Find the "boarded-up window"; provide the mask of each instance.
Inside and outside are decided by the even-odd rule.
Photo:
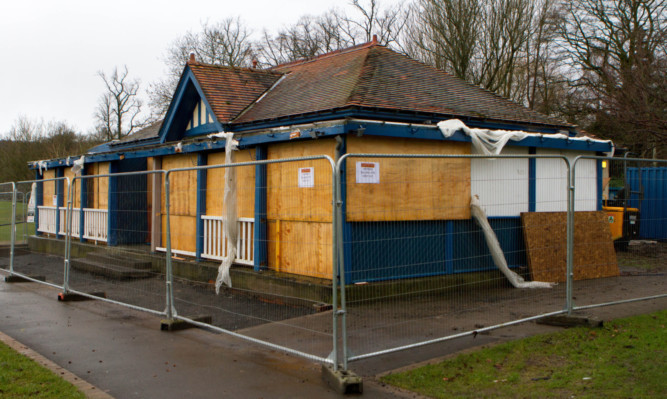
[[[348,221],[392,221],[466,219],[470,219],[470,180],[471,172],[469,159],[405,158],[358,158],[354,157],[347,160],[346,173],[347,207],[346,217]],[[470,143],[463,143],[425,140],[372,137],[368,136],[358,137],[350,136],[347,142],[347,153],[410,154],[470,154]],[[378,164],[379,174],[379,183],[357,182],[357,173],[356,168],[359,161]]]
[[[237,213],[237,217],[254,218],[255,189],[255,175],[256,165],[235,167],[236,177]],[[224,216],[223,210],[224,186],[224,181],[226,168],[207,169],[206,206],[206,214],[210,216]],[[234,163],[250,162],[255,160],[255,149],[238,150],[234,154]],[[208,155],[207,165],[221,165],[225,163],[225,152],[213,153]]]
[[[332,266],[332,167],[328,160],[310,160],[267,165],[267,205],[268,259],[270,268],[279,271],[323,278],[331,278]],[[335,156],[336,141],[332,139],[319,139],[315,140],[282,143],[269,146],[267,152],[268,159],[279,159],[322,155]],[[309,184],[300,184],[299,169],[309,169]]]
[[[173,249],[195,253],[196,248],[196,210],[197,172],[193,170],[170,173],[170,204],[171,244]],[[193,167],[197,166],[197,154],[185,154],[162,157],[162,168],[166,170]],[[162,226],[166,227],[166,201],[164,189],[162,192],[161,206]],[[162,242],[166,244],[166,228],[162,228]]]

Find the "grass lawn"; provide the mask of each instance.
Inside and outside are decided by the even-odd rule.
[[[383,377],[384,382],[436,398],[478,398],[482,397],[545,398],[644,398],[663,397],[667,392],[667,310],[652,314],[611,321],[602,328],[576,328],[501,344],[470,353],[461,355],[441,363]]]
[[[32,360],[18,353],[0,341],[0,398],[85,398],[85,395],[72,385],[50,371],[42,367]]]
[[[10,201],[4,201],[0,200],[0,242],[9,242],[11,239],[11,219],[12,209]],[[17,240],[21,240],[24,233],[24,226],[26,235],[35,235],[35,230],[34,223],[27,224],[19,223],[17,226]],[[22,203],[18,203],[16,211],[17,220],[24,220],[23,213],[24,208]],[[27,210],[27,204],[26,206],[26,212]]]

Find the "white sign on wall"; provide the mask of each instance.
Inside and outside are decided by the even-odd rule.
[[[310,188],[314,187],[314,170],[313,166],[308,168],[299,168],[298,187],[303,188]]]
[[[54,206],[58,206],[58,197],[57,195],[53,195],[52,198],[52,205]]]
[[[380,183],[380,179],[379,162],[356,162],[356,183],[378,184]]]

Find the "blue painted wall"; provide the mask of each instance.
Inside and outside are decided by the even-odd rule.
[[[629,206],[639,208],[640,210],[640,238],[647,239],[658,239],[663,240],[667,239],[667,167],[659,167],[641,168],[641,174],[639,168],[628,168],[628,172],[627,180],[632,191],[640,191],[640,180],[643,191],[643,198],[641,202],[636,194],[631,196]]]
[[[148,220],[150,216],[147,204],[147,174],[111,177],[109,185],[109,234],[108,241],[109,245],[140,244],[147,243],[148,237]],[[113,162],[110,167],[112,173],[120,173],[136,171],[145,171],[147,167],[146,158],[142,159],[129,159]]]
[[[378,222],[350,222],[349,256],[346,265],[346,282],[350,283],[447,274],[496,269],[480,228],[471,219],[450,221]],[[497,236],[510,266],[526,265],[525,250],[520,218],[515,217],[489,219],[489,221]]]

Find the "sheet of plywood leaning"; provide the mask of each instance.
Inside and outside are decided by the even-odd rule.
[[[521,214],[525,242],[529,269],[533,281],[566,282],[566,244],[567,212],[532,212]],[[610,231],[608,219],[605,212],[575,212],[573,268],[574,279],[578,280],[617,276],[619,272],[616,256]]]
[[[197,187],[197,172],[193,170],[174,172],[170,174],[170,210],[171,244],[174,250],[192,253],[196,252],[196,209]],[[193,167],[197,166],[197,154],[184,154],[178,155],[166,156],[162,158],[162,166],[164,170]],[[161,191],[161,201],[162,226],[166,228],[166,206],[165,190]],[[166,229],[162,228],[162,244],[166,243]],[[163,188],[165,186],[163,176]]]
[[[312,160],[267,165],[267,223],[269,267],[274,270],[323,278],[331,278],[332,264],[332,168],[327,160]],[[267,152],[268,159],[279,159],[320,155],[334,157],[336,142],[332,139],[313,140],[284,143],[269,146]]]
[[[360,158],[354,157],[347,160],[346,186],[347,192],[346,221],[390,221],[470,219],[470,183],[471,172],[470,159],[440,158]],[[348,137],[347,153],[416,154],[426,154],[451,155],[470,154],[470,143],[464,143],[427,140],[388,138],[367,136],[359,137]],[[357,164],[370,169],[376,166],[378,175],[374,182],[358,182]]]

